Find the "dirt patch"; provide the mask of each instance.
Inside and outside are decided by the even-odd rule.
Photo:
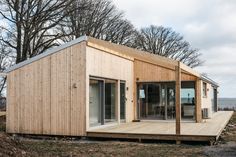
[[[232,117],[222,133],[220,137],[219,142],[225,143],[228,142],[232,141],[236,142],[236,113],[235,111]]]
[[[207,156],[222,157],[236,157],[236,142],[227,142],[227,143],[214,146],[209,147],[205,147],[204,152],[204,154],[209,155]]]
[[[28,153],[21,148],[20,148],[22,144],[18,141],[17,140],[13,140],[11,136],[10,136],[5,133],[6,127],[6,116],[0,116],[0,157],[3,156],[5,157],[10,156],[20,156],[18,157],[25,156],[29,156]]]
[[[134,157],[140,156],[138,157],[161,156],[171,156],[176,157],[174,156],[190,157],[194,155],[197,156],[206,156],[201,150],[201,145],[192,146],[190,145],[180,145],[160,143],[150,143],[152,144],[145,143],[121,142],[110,141],[96,142],[98,141],[86,143],[70,142],[41,141],[24,141],[24,147],[28,149],[25,150],[31,152],[40,156],[83,156],[88,157],[92,156],[96,157],[111,156],[125,157],[129,156]]]
[[[204,154],[209,155],[207,156],[221,157],[225,156],[230,157],[235,157],[236,155],[236,113],[235,111],[232,117],[222,133],[220,137],[218,142],[217,142],[215,146],[207,147],[205,147],[203,148]]]
[[[5,132],[6,128],[6,116],[0,116],[0,132],[3,131],[1,132]]]
[[[12,156],[17,156],[22,157],[29,156],[29,153],[28,153],[22,149],[20,148],[22,144],[19,142],[15,140],[14,140],[9,136],[2,132],[0,132],[0,156],[5,156],[3,157]]]

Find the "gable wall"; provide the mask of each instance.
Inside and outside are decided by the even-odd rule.
[[[7,85],[7,133],[13,133],[40,134],[63,135],[85,135],[85,95],[85,70],[85,55],[86,43],[84,42],[62,50],[59,52],[40,59],[22,67],[14,70],[8,73]]]

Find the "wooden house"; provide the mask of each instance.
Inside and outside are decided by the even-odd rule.
[[[108,127],[109,126],[118,126],[140,121],[165,122],[174,122],[175,135],[181,135],[181,122],[189,121],[195,123],[201,123],[204,118],[211,118],[217,111],[217,83],[195,71],[181,62],[145,52],[85,36],[79,38],[15,65],[8,69],[7,74],[7,132],[18,134],[56,135],[71,136],[88,136],[89,131]]]

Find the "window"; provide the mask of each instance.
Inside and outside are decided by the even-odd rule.
[[[125,115],[126,111],[125,108],[126,104],[125,106],[126,102],[126,99],[125,92],[126,94],[125,89],[125,82],[121,82],[120,85],[120,119],[124,121],[125,119]]]
[[[203,97],[207,97],[207,83],[203,82]]]
[[[195,83],[190,81],[191,82],[187,81],[183,81],[181,84],[181,118],[186,119],[195,119]]]

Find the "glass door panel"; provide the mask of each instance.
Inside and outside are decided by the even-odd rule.
[[[92,126],[104,125],[104,124],[117,121],[117,116],[118,118],[117,111],[117,103],[118,97],[117,99],[118,92],[117,87],[118,85],[116,80],[90,78],[89,87],[89,125]],[[120,97],[121,113],[120,117],[121,119],[125,119],[125,83],[120,83]]]
[[[140,84],[139,87],[139,106],[140,118],[143,119],[163,119],[164,113],[163,108],[160,102],[160,86],[157,84],[154,83],[150,84]]]
[[[101,94],[102,88],[102,81],[94,80],[90,80],[89,87],[89,124],[90,126],[94,126],[101,125],[101,117],[102,99],[102,92]]]
[[[161,87],[162,87],[161,90],[161,106],[160,106],[162,110],[163,114],[162,112],[163,115],[163,118],[161,119],[167,119],[167,102],[166,104],[167,99],[166,86],[166,84],[162,84]]]
[[[184,119],[195,119],[195,86],[194,82],[188,81],[184,82],[182,82],[181,85],[181,118]]]
[[[165,120],[170,119],[174,119],[175,117],[175,88],[173,83],[162,83],[162,95],[161,99],[162,109],[163,107],[165,117],[164,118]]]
[[[105,123],[112,122],[116,121],[116,82],[117,81],[107,80],[105,82]]]
[[[171,85],[167,86],[167,119],[175,119],[175,89],[174,85]]]
[[[141,119],[156,119],[160,120],[169,119],[174,119],[175,117],[175,87],[174,83],[140,83],[138,86],[138,102],[139,108],[138,112]]]

